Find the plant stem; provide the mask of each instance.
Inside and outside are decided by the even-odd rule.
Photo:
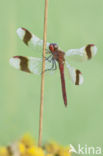
[[[38,145],[41,146],[42,142],[42,136],[43,122],[43,110],[44,96],[44,75],[45,71],[44,73],[45,69],[45,55],[46,43],[47,29],[47,21],[48,7],[48,0],[45,0],[45,8],[44,23],[44,30],[43,45],[43,57],[42,68],[41,83],[41,93],[40,108],[40,112],[39,127],[39,134]]]

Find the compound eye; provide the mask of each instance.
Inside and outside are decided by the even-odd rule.
[[[54,46],[51,44],[49,47],[50,51],[53,52],[54,52]]]

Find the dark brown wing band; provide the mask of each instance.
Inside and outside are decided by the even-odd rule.
[[[92,58],[91,45],[89,45],[85,48],[88,59],[91,59]]]
[[[22,56],[16,56],[13,58],[19,58],[20,60],[20,70],[31,73],[28,66],[28,61],[29,61],[26,57]]]
[[[81,72],[78,70],[76,70],[76,80],[75,85],[79,85],[80,77]]]
[[[28,43],[32,37],[32,35],[27,29],[23,28],[22,28],[25,32],[25,34],[23,40],[26,45],[28,45]]]

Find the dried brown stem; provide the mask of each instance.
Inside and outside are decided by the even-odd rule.
[[[44,75],[45,71],[44,73],[45,69],[45,55],[46,43],[47,29],[47,20],[48,6],[48,0],[45,0],[45,8],[44,23],[44,31],[43,46],[43,57],[42,68],[41,83],[41,93],[40,108],[40,114],[39,129],[39,134],[38,145],[41,146],[42,142],[42,136],[43,122],[43,110],[44,96]]]

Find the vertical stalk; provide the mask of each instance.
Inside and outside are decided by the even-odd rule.
[[[45,54],[46,44],[46,40],[47,36],[46,38],[47,34],[47,21],[48,7],[48,0],[45,0],[45,7],[44,22],[44,28],[43,43],[43,57],[42,68],[41,83],[41,91],[40,106],[40,112],[39,127],[39,134],[38,145],[41,146],[42,142],[42,136],[43,122],[43,111],[44,97],[44,75],[45,71],[44,73],[45,69]]]

